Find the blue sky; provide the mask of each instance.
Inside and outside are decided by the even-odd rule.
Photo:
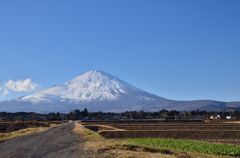
[[[14,81],[29,79],[34,83],[44,88],[63,83],[82,73],[92,69],[102,70],[112,74],[140,88],[166,98],[182,100],[203,99],[212,99],[228,101],[240,100],[240,2],[236,0],[203,0],[199,1],[185,0],[112,0],[70,0],[42,0],[16,1],[0,1],[0,80],[2,91],[10,79]],[[17,91],[12,91],[5,95],[0,95],[0,100],[15,98],[28,93],[27,88],[24,93]],[[27,87],[32,91],[34,87]]]

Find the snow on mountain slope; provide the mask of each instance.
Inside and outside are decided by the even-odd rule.
[[[119,96],[125,95],[129,95],[137,93],[141,93],[142,91],[120,80],[115,77],[104,72],[98,71],[90,71],[86,73],[77,77],[72,80],[67,82],[63,85],[56,86],[42,91],[35,94],[31,95],[21,98],[22,101],[28,101],[37,103],[38,102],[45,102],[43,101],[51,102],[57,100],[73,100],[77,102],[88,101],[99,101],[112,100],[116,100],[121,97]]]

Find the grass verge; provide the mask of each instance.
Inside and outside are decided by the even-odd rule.
[[[97,133],[90,130],[84,127],[84,126],[77,122],[75,122],[75,126],[73,131],[76,133],[80,134],[81,135],[86,139],[92,141],[96,141],[103,140],[103,137]]]

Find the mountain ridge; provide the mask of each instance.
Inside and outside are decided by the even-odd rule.
[[[126,82],[112,75],[102,71],[97,70],[93,70],[82,74],[63,84],[54,86],[36,93],[14,100],[0,102],[0,111],[8,111],[13,112],[20,111],[43,112],[68,112],[75,109],[80,109],[87,108],[91,111],[117,112],[130,111],[137,111],[141,110],[148,111],[158,111],[164,109],[169,110],[188,111],[195,110],[218,111],[223,111],[230,107],[234,107],[240,109],[240,102],[226,102],[210,100],[203,100],[181,101],[171,100],[149,93],[137,88]]]

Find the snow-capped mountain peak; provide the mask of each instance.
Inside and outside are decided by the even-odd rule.
[[[116,78],[104,72],[93,70],[95,71],[90,71],[81,75],[66,83],[65,86],[68,88],[63,96],[63,98],[69,99],[84,100],[112,100],[117,99],[118,96],[122,94],[126,93],[126,88],[123,82],[122,82]]]
[[[113,76],[106,73],[102,71],[93,70],[85,73],[69,81],[62,85],[56,86],[22,98],[21,100],[26,101],[40,102],[43,101],[51,101],[57,99],[65,100],[85,101],[100,100],[98,101],[107,100],[113,100],[117,99],[120,95],[125,94],[129,88],[127,84]]]

